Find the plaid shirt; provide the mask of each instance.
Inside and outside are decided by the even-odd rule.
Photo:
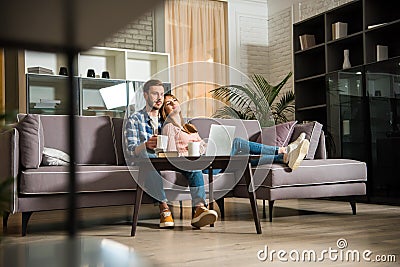
[[[151,119],[147,112],[145,107],[143,109],[133,114],[128,117],[124,132],[124,135],[126,139],[127,144],[126,148],[129,155],[136,156],[135,151],[136,147],[145,142],[154,134],[153,128],[151,124]],[[161,133],[161,129],[162,123],[159,115],[158,122],[158,133]]]

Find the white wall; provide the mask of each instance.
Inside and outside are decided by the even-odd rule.
[[[229,53],[229,58],[230,66],[248,75],[256,73],[264,75],[271,84],[277,84],[286,76],[288,72],[293,71],[292,31],[293,23],[310,17],[350,1],[352,0],[239,0],[228,0]],[[293,75],[282,91],[293,90]],[[231,82],[238,83],[245,81],[236,77],[231,77]]]
[[[270,0],[239,0],[229,0],[228,4],[229,18],[229,58],[230,66],[235,68],[249,76],[253,74],[262,74],[271,84],[276,84],[282,80],[292,69],[292,47],[291,43],[292,29],[291,8],[277,11],[285,6],[278,0],[274,0],[274,15],[269,17]],[[238,79],[231,76],[231,82],[237,83],[246,82],[244,79]],[[292,90],[292,79],[287,84],[283,91],[288,90]]]
[[[242,72],[246,75],[250,75],[256,73],[266,75],[267,73],[267,61],[268,53],[267,49],[268,45],[268,10],[266,0],[229,0],[228,5],[229,51],[229,65],[236,70]],[[235,71],[231,71],[231,83],[247,82],[243,77],[239,77]]]

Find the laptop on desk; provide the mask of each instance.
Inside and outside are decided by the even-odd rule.
[[[207,147],[205,155],[208,156],[229,156],[231,152],[232,145],[234,137],[235,131],[236,126],[231,126],[212,124],[210,128],[210,132],[209,134]]]

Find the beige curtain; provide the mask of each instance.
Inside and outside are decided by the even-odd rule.
[[[167,0],[165,3],[165,22],[166,50],[171,56],[171,67],[170,77],[174,94],[184,103],[182,108],[184,115],[188,117],[203,116],[210,116],[220,105],[212,100],[209,91],[214,88],[228,83],[228,71],[226,65],[228,65],[227,14],[227,3],[218,1],[194,0]]]

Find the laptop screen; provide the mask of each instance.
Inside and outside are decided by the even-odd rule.
[[[206,152],[206,156],[229,156],[231,152],[232,145],[234,137],[235,131],[236,126],[231,126],[212,124],[210,130]]]

